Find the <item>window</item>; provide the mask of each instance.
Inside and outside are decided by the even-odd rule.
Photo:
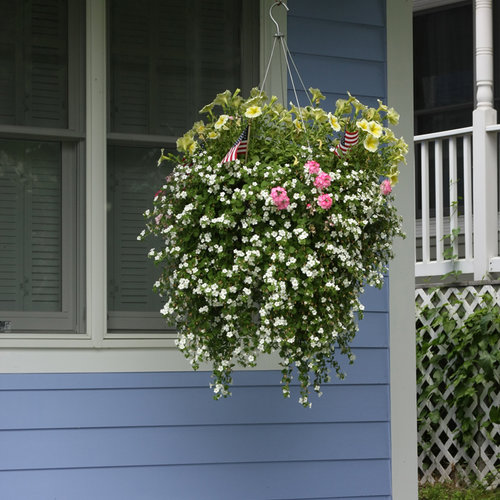
[[[175,1],[87,0],[0,0],[0,245],[0,346],[16,347],[92,348],[96,346],[131,347],[174,346],[159,312],[163,301],[151,290],[159,270],[147,259],[148,247],[136,239],[144,224],[142,213],[151,206],[154,193],[160,188],[169,170],[156,167],[161,148],[174,149],[176,140],[198,117],[198,110],[219,92],[240,86],[245,94],[258,83],[260,21],[258,0]]]
[[[81,30],[78,20],[83,11],[81,3],[74,0],[48,0],[43,2],[0,0],[1,19],[0,24],[0,331],[54,331],[77,332],[81,328],[76,300],[82,285],[77,268],[77,246],[79,242],[77,208],[81,196],[76,184],[81,161],[82,123],[80,106],[82,90],[79,84],[82,69]],[[70,30],[75,38],[71,42],[67,34]]]
[[[472,125],[472,114],[474,103],[473,40],[473,9],[472,2],[458,2],[460,3],[416,13],[414,17],[414,93],[415,115],[415,135],[463,127]]]
[[[256,35],[250,44],[242,45],[242,39],[249,39],[243,30],[258,32],[258,10],[253,2],[226,0],[207,1],[198,0],[158,1],[109,0],[108,5],[108,136],[107,159],[108,211],[108,331],[164,330],[165,324],[159,312],[163,301],[151,290],[160,270],[145,257],[153,242],[138,242],[136,237],[144,227],[143,211],[151,207],[154,193],[160,189],[169,170],[155,167],[162,147],[174,149],[176,138],[184,133],[199,116],[198,111],[219,92],[244,86],[245,90],[258,84],[258,69],[247,63],[246,51],[255,51]]]

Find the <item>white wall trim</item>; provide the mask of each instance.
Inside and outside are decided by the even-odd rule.
[[[395,131],[397,135],[403,136],[410,146],[407,158],[408,164],[401,167],[400,181],[395,189],[396,202],[399,212],[404,217],[404,229],[407,236],[405,240],[398,239],[394,245],[395,257],[390,266],[390,364],[391,410],[392,497],[396,500],[418,500],[417,459],[416,390],[415,322],[414,301],[414,222],[415,218],[414,209],[413,119],[412,14],[413,1],[409,0],[387,0],[387,82],[388,103],[397,109],[401,116],[401,121]]]
[[[17,349],[4,349],[0,351],[0,373],[102,373],[147,372],[175,372],[179,371],[192,372],[192,368],[181,352],[176,347],[164,348],[149,348],[146,343],[130,348],[110,348],[104,343],[103,348],[83,349],[45,349],[41,348]],[[245,368],[239,366],[237,370],[280,370],[279,357],[273,354],[259,356],[257,367]],[[212,367],[207,364],[202,364],[199,371],[212,371]]]
[[[86,111],[87,121],[86,148],[86,180],[87,190],[86,207],[87,229],[86,235],[87,263],[86,270],[87,284],[86,303],[87,311],[86,318],[87,332],[94,341],[99,343],[107,329],[107,304],[106,237],[106,183],[106,120],[107,98],[106,75],[106,3],[99,0],[87,0],[87,35],[86,39],[87,69]]]

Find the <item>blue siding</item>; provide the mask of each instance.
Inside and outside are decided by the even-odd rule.
[[[382,291],[367,289],[362,299],[367,311],[354,344],[355,364],[346,366],[347,378],[343,381],[334,380],[323,388],[323,398],[312,398],[313,409],[303,409],[297,402],[297,386],[289,400],[281,397],[279,371],[237,371],[231,399],[212,401],[208,373],[38,374],[0,375],[0,499],[5,500],[157,500],[161,499],[226,500],[264,499],[329,500],[391,500],[391,491],[388,284]],[[306,85],[321,88],[328,97],[327,107],[348,91],[370,103],[386,96],[385,2],[380,0],[327,1],[289,0],[288,42]]]
[[[381,0],[352,0],[344,2],[325,0],[317,0],[308,3],[302,0],[290,0],[288,4],[290,8],[288,19],[288,44],[306,87],[320,88],[327,98],[325,105],[328,109],[333,108],[338,98],[345,98],[347,91],[369,105],[377,105],[376,99],[386,99],[386,51],[385,2]],[[308,103],[303,91],[299,91],[299,100],[302,105]],[[294,95],[289,88],[288,100],[295,102]],[[299,85],[295,77],[297,91]]]
[[[49,374],[1,375],[0,383],[0,498],[8,500],[71,499],[221,499],[369,499],[390,499],[390,460],[387,313],[379,310],[386,292],[370,291],[365,295],[368,312],[362,323],[355,350],[357,359],[344,382],[334,380],[325,388],[323,398],[315,399],[311,410],[305,410],[293,399],[281,398],[278,372],[237,372],[232,398],[216,402],[211,399],[208,373]]]

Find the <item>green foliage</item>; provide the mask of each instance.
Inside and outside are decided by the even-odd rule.
[[[427,484],[419,488],[419,500],[498,500],[500,497],[500,490],[492,491],[486,490],[485,486],[479,484],[467,487],[466,486],[462,487],[451,482],[445,483]]]
[[[433,423],[439,422],[443,412],[454,410],[459,427],[455,431],[455,437],[460,444],[467,445],[473,440],[480,427],[484,427],[487,431],[491,431],[493,424],[499,423],[500,408],[493,406],[486,412],[477,400],[482,396],[487,406],[498,392],[498,382],[500,378],[500,351],[498,347],[500,336],[500,307],[494,304],[490,295],[485,294],[481,297],[482,305],[466,318],[466,311],[458,300],[439,307],[422,307],[418,314],[424,320],[417,324],[417,383],[423,388],[418,396],[419,422],[429,420]],[[428,384],[424,379],[429,364],[433,365],[432,383]],[[425,402],[430,399],[437,410],[430,411],[426,408]],[[445,399],[442,394],[450,387],[452,393]],[[430,337],[430,330],[438,332],[434,339]]]

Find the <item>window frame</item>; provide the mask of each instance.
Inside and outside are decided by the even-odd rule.
[[[84,27],[81,22],[83,7],[81,0],[68,0],[67,26],[68,30],[68,58],[67,62],[68,80],[67,84],[68,100],[68,113],[67,128],[54,128],[38,126],[8,125],[0,124],[0,138],[7,140],[55,142],[61,145],[62,184],[61,195],[61,228],[62,232],[61,267],[61,311],[48,312],[28,311],[0,311],[0,320],[14,322],[16,326],[14,334],[9,331],[0,333],[0,339],[20,338],[34,335],[46,335],[54,331],[60,334],[75,334],[83,329],[80,303],[78,298],[83,292],[78,249],[82,242],[81,235],[77,230],[83,219],[77,220],[84,213],[80,205],[83,192],[78,190],[78,180],[83,162],[84,121],[83,104],[84,48],[82,34]]]
[[[70,43],[85,46],[85,71],[70,72],[70,85],[85,85],[85,92],[78,102],[71,102],[68,130],[45,129],[42,136],[77,145],[78,152],[77,159],[85,168],[76,168],[75,177],[79,187],[80,199],[75,208],[81,223],[75,225],[75,237],[78,242],[74,259],[74,275],[78,283],[74,299],[77,305],[77,334],[52,331],[35,333],[29,331],[12,334],[0,333],[0,372],[116,371],[186,370],[189,366],[175,346],[176,333],[173,329],[162,333],[152,331],[108,332],[107,287],[107,190],[106,155],[108,140],[117,145],[157,146],[166,147],[175,144],[177,137],[135,134],[107,133],[107,40],[106,3],[101,0],[82,0],[85,5],[85,36],[68,38]],[[258,27],[260,34],[260,49],[244,56],[254,61],[258,57],[260,81],[263,75],[276,27],[267,14],[268,6],[265,0],[256,0],[259,6]],[[276,95],[285,103],[281,82],[286,81],[285,68],[274,58],[264,91]],[[0,134],[39,138],[39,131],[25,128],[18,133],[14,127],[0,127]],[[286,34],[286,13],[281,9],[273,15],[278,18],[281,30]],[[275,362],[271,360],[264,368],[276,368]],[[71,18],[80,26],[82,21],[77,15]],[[84,105],[85,113],[78,113],[79,106]],[[243,33],[242,45],[250,34]],[[243,2],[244,9],[250,8],[249,3]],[[80,0],[68,0],[78,5]]]

